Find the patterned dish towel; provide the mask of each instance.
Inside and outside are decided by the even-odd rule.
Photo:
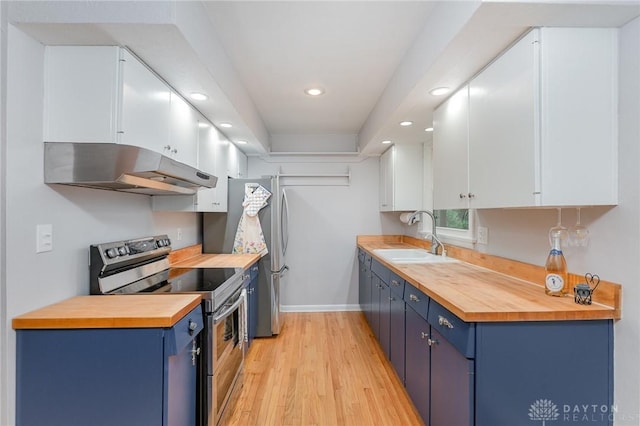
[[[268,205],[267,201],[271,195],[269,191],[260,185],[254,188],[252,185],[245,185],[245,196],[242,205],[244,209],[238,225],[233,248],[232,253],[237,254],[259,254],[263,256],[268,253],[267,247],[258,216],[259,210]]]

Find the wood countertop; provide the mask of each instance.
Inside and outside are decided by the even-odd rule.
[[[375,254],[374,249],[404,248],[427,248],[425,242],[411,237],[395,236],[358,236],[356,244],[385,266],[421,290],[427,295],[466,322],[535,321],[610,319],[620,319],[620,303],[621,285],[602,281],[594,295],[594,303],[590,305],[579,305],[574,302],[573,294],[562,297],[547,296],[542,285],[530,280],[532,278],[544,277],[544,268],[457,248],[447,245],[447,250],[450,256],[463,260],[452,263],[410,264],[395,264],[387,261]],[[569,281],[572,290],[575,283],[579,282],[578,276],[571,274]]]
[[[170,264],[172,268],[216,268],[227,267],[248,269],[254,263],[262,257],[258,254],[214,254],[202,253],[202,245],[195,245],[186,248],[177,250],[169,255]]]
[[[166,294],[162,295],[131,295],[77,296],[16,317],[12,321],[13,329],[67,329],[122,328],[166,328],[174,325],[194,308],[200,304],[201,299],[199,294]]]

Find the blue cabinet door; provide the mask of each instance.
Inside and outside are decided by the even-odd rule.
[[[585,321],[520,322],[500,323],[477,323],[476,328],[476,426],[486,426],[521,424],[564,424],[610,426],[613,422],[613,327],[611,319]]]
[[[387,359],[390,359],[390,310],[391,294],[389,286],[384,282],[380,280],[379,297],[380,302],[379,307],[379,335],[378,340]]]
[[[405,302],[391,291],[389,329],[389,358],[396,372],[403,383],[405,382]]]
[[[405,367],[406,371],[405,382],[406,389],[417,410],[421,416],[426,425],[429,425],[430,383],[430,367],[431,361],[430,348],[428,344],[429,332],[429,326],[426,320],[419,316],[410,306],[406,306],[406,362]],[[448,425],[454,426],[453,422]]]
[[[431,395],[430,426],[473,426],[474,402],[474,361],[466,358],[433,327],[431,327]]]
[[[258,276],[256,275],[251,281],[249,285],[248,294],[248,334],[249,346],[250,346],[257,334],[258,316],[258,293],[259,289],[258,282]]]
[[[370,325],[373,332],[377,340],[380,341],[380,290],[382,286],[380,278],[375,274],[372,273],[371,288],[370,318]]]

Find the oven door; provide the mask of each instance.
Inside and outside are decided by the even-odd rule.
[[[242,289],[233,295],[217,312],[208,315],[208,335],[210,352],[207,362],[208,402],[208,426],[215,426],[219,421],[225,407],[234,388],[241,386],[241,374],[243,365],[246,341],[246,290]]]

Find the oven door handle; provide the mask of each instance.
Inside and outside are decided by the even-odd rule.
[[[237,301],[235,302],[227,309],[221,314],[213,318],[213,324],[216,325],[233,313],[240,305],[244,303],[244,301],[245,301],[243,297],[239,297]]]

